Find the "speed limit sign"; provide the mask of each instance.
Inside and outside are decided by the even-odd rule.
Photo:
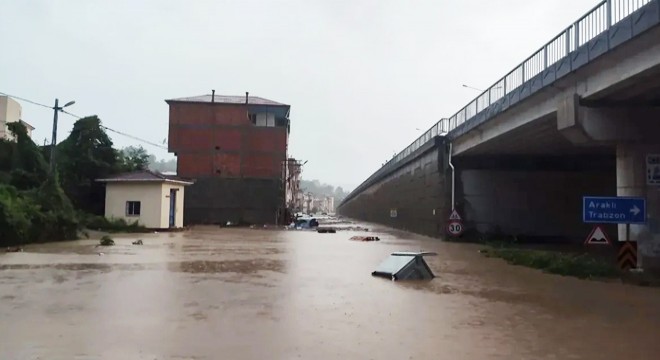
[[[462,234],[464,230],[463,224],[459,221],[452,221],[448,223],[448,229],[447,227],[449,234],[450,234],[454,236],[458,236]]]

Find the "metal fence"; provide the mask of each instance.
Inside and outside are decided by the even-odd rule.
[[[515,90],[531,79],[594,38],[599,35],[610,27],[650,2],[652,0],[603,0],[591,10],[529,57],[451,117],[442,119],[435,124],[430,129],[397,155],[391,161],[400,161],[406,156],[416,150],[433,136],[445,134],[469,120],[498,100]]]
[[[406,157],[417,150],[435,136],[446,134],[475,116],[508,94],[516,90],[528,81],[605,31],[612,25],[617,23],[653,0],[603,0],[587,13],[555,37],[460,110],[449,118],[443,118],[407,147],[396,155],[366,180],[363,184],[367,184],[373,179],[387,172]],[[362,185],[354,191],[358,191]]]

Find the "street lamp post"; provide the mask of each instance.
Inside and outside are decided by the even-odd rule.
[[[462,84],[462,87],[472,89],[480,92],[484,92],[485,91],[480,89],[464,84]]]
[[[464,84],[462,84],[462,87],[470,89],[481,92],[482,93],[486,92],[486,90],[484,90],[477,88]],[[500,84],[499,86],[495,86],[490,88],[490,90],[499,89],[503,88]]]
[[[59,108],[59,100],[55,98],[55,104],[53,108],[54,112],[53,126],[52,133],[52,139],[50,153],[50,168],[49,168],[51,175],[54,171],[55,167],[55,154],[57,131],[58,117],[58,113],[68,106],[75,104],[75,101],[71,101],[67,103],[63,106]]]

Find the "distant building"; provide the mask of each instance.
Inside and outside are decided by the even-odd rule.
[[[309,193],[303,193],[302,196],[302,209],[303,213],[309,214],[312,213],[314,199],[313,194]]]
[[[17,101],[7,96],[0,96],[0,139],[12,140],[14,137],[12,133],[8,130],[8,125],[13,122],[19,122],[23,124],[27,130],[27,134],[31,137],[34,127],[22,120],[22,107]]]
[[[146,170],[122,174],[109,178],[96,180],[106,184],[105,217],[111,219],[123,219],[129,223],[135,222],[152,229],[178,228],[183,227],[184,209],[184,188],[194,182]]]
[[[296,212],[306,212],[305,209],[306,209],[305,202],[305,196],[304,192],[300,189],[297,190],[295,197],[295,201],[297,205],[295,209]]]
[[[314,213],[319,213],[323,212],[323,198],[313,197],[312,204],[312,210],[310,210]]]
[[[287,161],[285,188],[286,204],[288,209],[293,212],[298,212],[302,210],[302,200],[300,188],[300,182],[302,170],[302,164],[297,160],[290,157]]]
[[[196,182],[188,190],[184,205],[186,212],[185,222],[189,224],[234,222],[255,223],[273,223],[282,218],[286,202],[284,176],[286,169],[290,105],[250,95],[243,96],[205,95],[194,97],[166,100],[169,106],[169,151],[177,155],[177,175],[184,177],[196,178]]]
[[[302,205],[301,210],[303,213],[310,214],[334,213],[334,197],[326,196],[316,196],[311,193],[304,193],[300,190],[299,195],[300,201]]]
[[[334,197],[328,196],[325,199],[325,211],[328,213],[333,213],[335,212]]]

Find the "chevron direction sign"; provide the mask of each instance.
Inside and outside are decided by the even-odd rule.
[[[617,262],[619,266],[622,270],[627,270],[632,269],[637,267],[637,243],[630,241],[625,241],[619,252],[617,258]]]

